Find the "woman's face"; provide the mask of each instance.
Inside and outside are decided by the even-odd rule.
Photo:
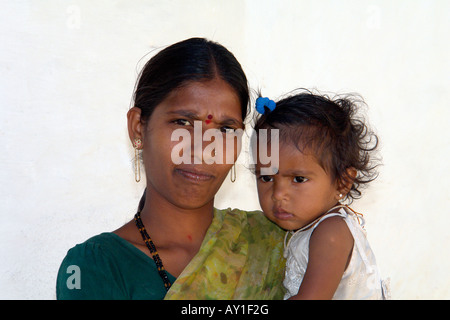
[[[213,200],[222,183],[238,155],[237,147],[227,148],[224,153],[226,142],[226,132],[230,133],[234,130],[243,128],[243,122],[240,102],[236,93],[225,81],[218,79],[204,82],[192,82],[170,93],[166,99],[156,107],[143,129],[143,157],[147,181],[147,192],[150,188],[172,204],[178,207],[187,209],[198,208],[207,204]],[[215,129],[214,133],[223,135],[223,139],[214,138],[209,141],[203,141],[203,133],[208,129]],[[216,156],[223,158],[222,165],[219,161],[207,162],[215,155],[211,148],[206,149],[214,141],[222,144],[216,146]],[[181,135],[172,136],[177,128]],[[225,161],[226,154],[233,161]],[[180,163],[180,156],[183,156],[184,163]]]

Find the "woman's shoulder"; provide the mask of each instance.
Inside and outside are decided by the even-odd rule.
[[[250,231],[255,232],[260,235],[266,235],[262,237],[270,237],[277,241],[284,238],[285,231],[277,225],[265,217],[264,213],[260,210],[256,210],[248,211],[235,208],[226,208],[228,209],[219,210],[224,214],[231,215],[233,216],[242,223],[249,226]]]
[[[81,243],[75,245],[75,246],[68,250],[65,260],[76,259],[87,259],[89,260],[94,259],[100,255],[106,255],[114,253],[114,249],[117,245],[118,240],[116,235],[112,233],[102,233],[88,239]]]
[[[231,207],[224,209],[216,209],[217,211],[223,215],[230,215],[234,216],[239,219],[248,221],[251,223],[257,223],[257,224],[270,226],[276,224],[274,224],[264,216],[263,212],[259,210],[250,210],[252,211],[237,209],[239,208],[229,208]]]
[[[132,244],[115,233],[102,233],[86,240],[70,249],[62,262],[58,272],[56,288],[57,294],[57,299],[72,300],[82,300],[87,299],[92,300],[101,299],[116,300],[141,299],[158,300],[163,299],[166,292],[153,259],[137,248]],[[169,278],[173,283],[176,278],[169,274]]]
[[[103,286],[106,282],[111,286],[115,285],[111,280],[116,271],[117,266],[117,262],[121,253],[120,246],[120,239],[114,233],[103,233],[92,237],[81,243],[80,243],[69,249],[60,266],[57,277],[57,299],[82,299],[86,298],[93,299],[99,298],[92,294],[96,292],[101,292],[104,299],[102,290],[90,290],[94,287]],[[83,295],[88,293],[88,296]]]

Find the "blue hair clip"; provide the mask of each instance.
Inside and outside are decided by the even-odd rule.
[[[265,112],[265,108],[263,107],[267,107],[271,112],[276,108],[276,103],[272,100],[266,97],[260,97],[256,99],[256,109],[260,114],[264,114]]]

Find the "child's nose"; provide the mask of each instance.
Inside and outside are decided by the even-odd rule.
[[[273,201],[276,202],[282,201],[284,200],[288,200],[288,187],[281,181],[275,181],[273,189],[272,198]]]

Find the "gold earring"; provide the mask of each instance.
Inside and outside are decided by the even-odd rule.
[[[139,138],[135,138],[133,141],[133,146],[135,150],[135,181],[138,182],[140,181],[140,167],[139,150],[143,149],[142,148],[142,140]]]
[[[236,169],[235,164],[233,164],[230,175],[231,182],[234,183],[236,179]]]

